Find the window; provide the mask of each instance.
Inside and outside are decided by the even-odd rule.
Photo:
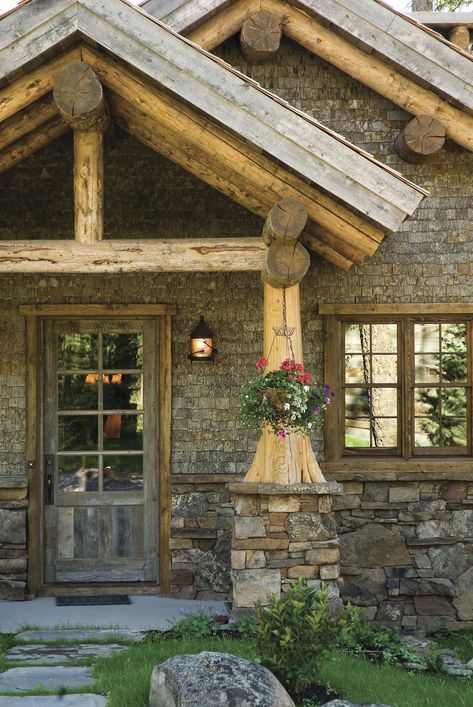
[[[331,316],[327,316],[326,379],[335,389],[337,402],[329,412],[326,427],[328,459],[337,459],[357,456],[372,457],[392,456],[404,458],[451,455],[473,456],[472,433],[473,418],[471,389],[473,362],[473,317],[471,312],[420,314],[421,307],[398,306],[412,311],[383,315],[381,306],[354,306],[354,313],[336,312],[349,307],[325,305],[320,311],[328,310]],[[360,314],[363,309],[376,312],[370,315]]]

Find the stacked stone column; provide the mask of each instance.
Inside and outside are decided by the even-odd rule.
[[[314,586],[319,586],[322,580],[330,585],[332,593],[338,594],[338,580],[340,573],[339,543],[335,519],[332,509],[332,496],[342,494],[342,486],[335,482],[284,485],[241,482],[227,485],[235,502],[235,515],[233,523],[231,559],[234,609],[251,608],[258,603],[267,604],[272,594],[278,595],[287,590],[290,580],[303,576]]]
[[[0,481],[0,600],[25,600],[27,559],[26,540],[27,481],[23,478],[10,477],[2,477]]]

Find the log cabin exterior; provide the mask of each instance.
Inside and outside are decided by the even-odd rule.
[[[231,571],[276,572],[285,580],[309,563],[313,577],[340,586],[341,597],[364,606],[367,618],[413,629],[447,621],[452,626],[473,622],[473,483],[471,203],[473,64],[467,50],[378,1],[253,0],[148,0],[139,9],[122,0],[29,0],[0,18],[0,597],[17,599],[82,591],[157,592],[192,598],[229,597]],[[339,539],[318,550],[318,565],[307,561],[308,549],[277,546],[277,536],[242,544],[243,517],[229,561],[236,489],[258,456],[256,435],[241,429],[237,421],[238,393],[262,352],[271,295],[280,309],[280,290],[260,281],[269,246],[260,235],[274,206],[287,198],[297,202],[308,217],[298,243],[311,259],[294,312],[301,358],[336,390],[336,399],[312,442],[323,476],[298,481],[343,483],[343,491],[316,508],[335,517]],[[213,365],[188,361],[189,334],[201,313],[211,325],[219,352]],[[276,532],[285,514],[273,494],[269,514],[258,514]],[[303,500],[300,511],[313,512],[312,501]]]

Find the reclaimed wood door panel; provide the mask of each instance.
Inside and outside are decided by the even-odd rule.
[[[156,367],[157,333],[154,321],[58,320],[46,321],[43,330],[43,440],[44,449],[43,482],[44,510],[43,540],[44,576],[45,582],[140,582],[157,580],[157,539],[156,535],[157,481],[157,384]]]

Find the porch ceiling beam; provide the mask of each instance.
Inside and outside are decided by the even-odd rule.
[[[0,152],[0,173],[5,172],[16,164],[29,157],[37,151],[54,140],[60,137],[70,129],[59,116],[57,116],[44,123],[34,130],[9,145]]]
[[[432,90],[423,87],[420,83],[401,74],[395,67],[384,62],[373,54],[367,53],[322,24],[308,14],[289,4],[282,5],[278,0],[240,0],[188,34],[189,39],[208,51],[239,31],[244,21],[254,12],[260,9],[281,17],[283,33],[312,53],[316,54],[352,77],[395,103],[413,115],[432,115],[445,125],[448,137],[473,152],[473,117],[440,97]]]
[[[142,272],[260,271],[267,249],[260,237],[224,238],[194,238],[135,240],[107,240],[89,244],[80,243],[74,240],[54,240],[0,241],[0,273],[88,273],[92,274]]]

